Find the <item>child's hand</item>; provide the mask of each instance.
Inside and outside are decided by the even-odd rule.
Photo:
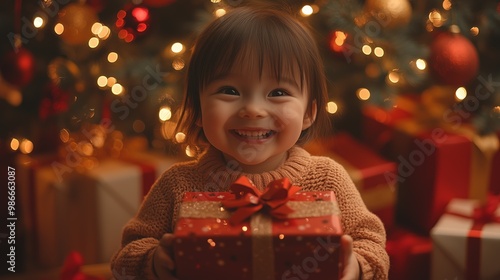
[[[162,237],[158,246],[155,250],[153,260],[153,266],[154,272],[160,280],[175,280],[176,278],[172,275],[172,271],[173,271],[175,267],[173,259],[172,245],[174,236],[173,234],[165,233]]]
[[[341,251],[343,255],[344,267],[341,280],[356,280],[360,279],[360,269],[358,261],[353,252],[353,240],[351,236],[347,235],[343,235],[341,238]]]

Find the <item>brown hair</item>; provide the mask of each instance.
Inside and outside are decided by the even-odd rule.
[[[310,139],[319,135],[329,128],[328,116],[325,108],[327,100],[327,86],[321,57],[314,39],[305,26],[288,13],[274,9],[247,6],[236,8],[214,21],[205,28],[199,36],[193,50],[187,73],[187,85],[179,122],[176,130],[186,133],[186,143],[198,145],[207,143],[202,127],[197,125],[201,117],[200,90],[208,83],[216,78],[223,76],[231,69],[234,63],[239,61],[248,55],[255,55],[258,59],[261,73],[265,63],[269,63],[275,77],[279,80],[283,71],[289,71],[293,74],[294,66],[298,66],[302,79],[300,86],[307,84],[309,93],[308,108],[308,114],[312,113],[313,101],[318,107],[315,122],[307,129],[303,131],[297,143],[301,144]]]

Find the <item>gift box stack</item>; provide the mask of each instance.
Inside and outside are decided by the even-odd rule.
[[[329,191],[305,192],[299,191],[299,187],[292,185],[287,178],[272,182],[262,194],[247,177],[243,176],[233,183],[230,192],[209,193],[199,192],[186,192],[180,211],[180,218],[176,225],[175,232],[176,240],[174,247],[177,278],[182,279],[202,279],[209,275],[215,279],[299,279],[338,279],[342,270],[339,247],[341,233],[340,214],[334,193]]]
[[[369,210],[376,214],[382,221],[387,229],[393,228],[394,222],[394,213],[396,197],[396,181],[391,179],[396,175],[396,164],[384,158],[356,139],[352,136],[346,133],[340,133],[334,136],[308,143],[304,148],[312,154],[331,157],[345,168],[351,178],[358,189],[364,202]]]
[[[500,132],[482,135],[475,131],[468,121],[455,112],[426,107],[421,99],[403,95],[396,102],[396,106],[388,110],[372,106],[363,107],[363,142],[386,158],[396,163],[397,171],[392,179],[396,182],[397,188],[396,211],[396,229],[388,231],[388,250],[392,261],[391,272],[394,279],[418,279],[401,276],[403,271],[410,272],[416,264],[420,263],[421,270],[429,270],[428,279],[500,279],[500,269],[493,260],[500,247],[500,208],[498,202],[500,175],[500,157],[499,146]],[[413,249],[406,248],[411,242]],[[403,265],[401,259],[408,260]],[[416,259],[415,254],[422,255]],[[394,246],[395,241],[399,246]]]
[[[374,142],[366,143],[345,132],[341,132],[333,136],[309,143],[304,147],[313,155],[327,156],[342,164],[358,189],[362,198],[368,209],[378,216],[384,224],[387,234],[387,240],[386,249],[389,255],[391,263],[389,274],[389,279],[412,279],[417,280],[429,278],[430,268],[430,259],[432,244],[430,238],[407,229],[398,224],[395,219],[396,213],[398,187],[398,170],[395,162],[388,159],[382,151],[386,147],[374,146]],[[368,125],[366,129],[380,129],[380,134],[371,134],[385,140],[393,136],[388,127]]]
[[[21,220],[26,231],[30,233],[27,242],[27,257],[32,266],[46,268],[61,266],[67,255],[72,251],[80,252],[88,264],[103,263],[108,262],[115,251],[119,248],[122,228],[125,224],[137,211],[143,199],[156,179],[174,163],[183,159],[175,157],[155,154],[147,151],[138,151],[123,154],[117,158],[106,157],[98,160],[96,166],[80,170],[71,162],[54,154],[42,156],[22,156],[17,159],[18,185],[18,192],[20,196],[23,216]]]

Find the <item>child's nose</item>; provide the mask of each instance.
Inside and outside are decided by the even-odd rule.
[[[243,118],[261,118],[266,116],[267,114],[265,107],[262,103],[257,100],[247,100],[243,105],[240,110],[239,112],[239,116]]]

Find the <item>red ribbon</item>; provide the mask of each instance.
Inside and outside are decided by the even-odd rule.
[[[104,280],[104,277],[93,276],[85,274],[81,272],[81,268],[84,262],[81,254],[77,251],[71,251],[65,260],[60,272],[60,280]]]
[[[264,192],[262,192],[256,188],[252,181],[245,176],[240,176],[230,187],[231,191],[235,194],[235,199],[222,201],[222,206],[227,209],[235,210],[228,221],[233,224],[239,224],[254,214],[260,211],[265,211],[272,216],[280,219],[284,219],[294,210],[286,204],[293,195],[300,190],[300,187],[292,185],[288,178],[281,179],[270,182]]]
[[[447,212],[450,214],[474,220],[472,227],[468,232],[466,262],[466,279],[471,280],[480,278],[481,248],[481,233],[484,225],[490,223],[500,223],[500,217],[495,216],[496,211],[500,205],[500,195],[489,195],[485,204],[479,206],[474,208],[472,215],[469,216],[453,212]]]

